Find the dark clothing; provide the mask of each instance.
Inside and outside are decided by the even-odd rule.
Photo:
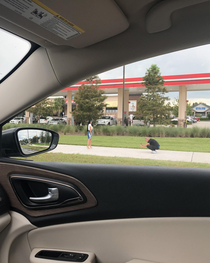
[[[151,145],[147,145],[147,148],[153,151],[154,151],[158,149],[160,148],[156,148],[156,146]]]
[[[150,139],[148,142],[150,145],[147,146],[148,149],[155,150],[159,149],[160,147],[159,143],[155,140],[154,139]]]

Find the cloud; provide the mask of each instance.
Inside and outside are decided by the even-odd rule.
[[[164,55],[158,56],[137,62],[130,64],[126,65],[126,78],[135,77],[143,77],[146,71],[152,64],[156,64],[160,69],[162,75],[170,75],[187,74],[206,73],[210,72],[210,63],[209,59],[210,49],[210,45],[206,45],[192,48],[170,53]],[[99,74],[102,79],[113,78],[122,78],[122,67],[121,67]]]
[[[210,45],[205,45],[197,47],[183,50],[151,58],[130,64],[126,65],[125,72],[126,78],[139,77],[143,77],[146,71],[152,64],[156,64],[160,69],[162,76],[173,75],[204,73],[210,73],[210,62],[209,58],[210,50]],[[101,79],[106,79],[123,78],[123,69],[124,68],[120,67],[100,74],[99,75]],[[198,91],[196,92],[188,92],[187,96],[191,101],[191,99],[199,101],[203,98],[208,101],[210,97],[210,91]],[[167,94],[173,101],[174,97],[178,98],[178,92],[173,92]]]

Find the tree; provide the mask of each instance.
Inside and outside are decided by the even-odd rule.
[[[173,104],[173,109],[172,111],[174,116],[177,117],[178,117],[179,104],[179,100],[177,98]],[[186,104],[186,115],[192,116],[193,115],[192,106],[189,102]]]
[[[54,110],[59,113],[62,111],[63,111],[64,101],[64,99],[62,98],[55,98],[54,101]]]
[[[46,117],[53,114],[53,103],[52,101],[48,99],[45,99],[40,102],[36,104],[27,110],[32,113],[36,116],[41,117],[41,116]]]
[[[187,115],[192,116],[193,114],[192,105],[189,103],[187,103],[186,107],[186,111]]]
[[[145,90],[145,94],[140,97],[138,103],[138,113],[136,113],[145,119],[143,120],[145,120],[149,119],[153,121],[154,126],[155,126],[157,122],[162,123],[167,122],[166,120],[168,119],[170,115],[171,107],[169,102],[169,98],[164,95],[168,92],[164,86],[164,81],[162,77],[161,76],[159,68],[155,65],[151,65],[151,67],[147,70],[145,75],[143,79],[144,82],[141,84],[144,84],[146,89]]]
[[[95,121],[100,118],[103,114],[103,109],[106,105],[104,102],[106,98],[104,95],[105,92],[103,90],[99,89],[98,84],[102,83],[101,82],[100,78],[98,76],[94,76],[87,79],[86,78],[86,83],[81,85],[78,89],[78,91],[75,96],[74,100],[76,103],[76,108],[72,113],[76,122],[83,123],[83,124],[90,120]]]

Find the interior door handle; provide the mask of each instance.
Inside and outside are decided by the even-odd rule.
[[[59,193],[58,188],[48,188],[48,194],[46,196],[40,197],[29,197],[29,198],[32,202],[39,203],[43,203],[48,202],[57,201],[59,197]]]

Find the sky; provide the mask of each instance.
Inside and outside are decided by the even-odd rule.
[[[210,73],[210,44],[206,45],[174,52],[140,61],[126,65],[125,70],[125,78],[139,77],[143,77],[146,71],[152,64],[156,64],[160,68],[161,76],[174,75],[190,74],[203,73]],[[187,93],[187,98],[191,103],[196,102],[202,102],[206,103],[210,105],[210,91],[191,91]],[[120,67],[100,74],[99,75],[101,79],[105,79],[122,78],[123,69]],[[167,94],[171,100],[178,98],[178,92],[171,92]]]
[[[137,62],[130,64],[126,65],[125,70],[126,74],[126,78],[139,77],[143,77],[146,71],[152,64],[156,64],[159,68],[162,76],[172,75],[187,74],[206,73],[210,73],[210,44],[201,46],[180,51],[169,53],[164,55],[158,56]],[[1,29],[0,30],[0,79],[4,77],[24,56],[28,52],[30,48],[30,43]],[[191,103],[196,102],[203,102],[210,105],[210,91],[199,91],[193,92],[191,91],[187,93],[187,98]],[[99,74],[100,78],[105,79],[122,78],[122,67],[121,67]],[[178,98],[178,92],[171,92],[167,94],[171,100]]]

